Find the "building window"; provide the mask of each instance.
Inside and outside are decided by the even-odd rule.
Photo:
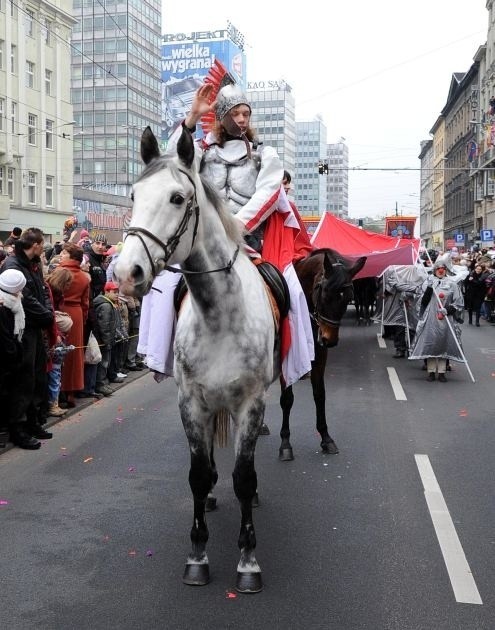
[[[52,23],[49,19],[45,19],[45,24],[44,28],[43,33],[44,40],[46,45],[51,45],[51,35]]]
[[[4,52],[5,42],[4,40],[0,40],[0,70],[2,70],[4,65]]]
[[[54,197],[53,199],[54,191],[54,177],[52,176],[46,176],[46,206],[53,207],[54,205]]]
[[[11,133],[14,134],[16,133],[17,125],[17,103],[13,101],[11,103]]]
[[[34,23],[35,15],[33,10],[26,7],[25,12],[25,30],[27,35],[31,37],[33,37],[34,33]]]
[[[28,203],[32,204],[36,204],[36,183],[37,175],[35,172],[29,171],[28,174]]]
[[[10,63],[10,70],[12,74],[16,74],[17,68],[17,47],[13,44],[11,44]]]
[[[14,201],[15,179],[15,172],[14,168],[8,168],[7,190],[8,196],[10,201]]]
[[[54,125],[54,121],[46,119],[45,136],[45,145],[47,149],[52,150],[53,150],[54,146],[54,138],[53,133]]]
[[[34,81],[35,65],[34,63],[30,61],[26,61],[26,87],[31,88],[35,87],[34,86]]]
[[[1,166],[0,167],[0,195],[3,195],[4,189],[4,183],[5,167]]]
[[[5,117],[5,100],[4,98],[0,98],[0,131],[4,131],[5,129],[4,119]]]
[[[28,144],[32,145],[36,145],[36,136],[37,116],[30,113],[28,115]]]
[[[12,18],[16,18],[17,13],[17,7],[16,2],[13,1],[15,0],[10,0],[10,14]]]
[[[47,69],[45,69],[45,89],[46,95],[52,95],[52,71]]]

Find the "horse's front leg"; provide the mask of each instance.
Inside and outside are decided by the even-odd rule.
[[[324,453],[331,454],[337,454],[339,450],[336,444],[328,432],[325,405],[326,399],[324,378],[327,356],[327,349],[319,345],[315,345],[315,359],[312,365],[311,378],[313,392],[313,396],[316,408],[316,427],[321,437],[321,441],[320,445]]]
[[[280,403],[282,411],[282,424],[280,433],[281,443],[279,450],[279,459],[282,461],[291,461],[294,459],[292,447],[290,443],[290,413],[294,402],[294,398],[292,386],[286,387],[281,383],[281,390]]]
[[[206,551],[206,546],[209,536],[205,515],[205,511],[208,494],[214,486],[216,471],[211,462],[209,454],[211,452],[213,436],[213,420],[204,410],[200,412],[190,400],[180,396],[179,405],[183,424],[189,443],[191,462],[189,474],[189,483],[193,496],[194,508],[193,523],[190,535],[192,546],[191,552],[188,556],[183,577],[183,582],[189,585],[206,585],[209,581],[209,563]]]
[[[243,593],[255,593],[262,590],[261,570],[255,557],[256,539],[252,513],[252,503],[257,491],[257,477],[254,465],[254,457],[257,438],[259,434],[259,428],[263,419],[265,407],[264,399],[260,398],[251,405],[247,411],[238,416],[238,428],[235,445],[235,464],[233,474],[233,485],[236,496],[240,503],[241,521],[238,543],[241,554],[237,569],[236,589]]]

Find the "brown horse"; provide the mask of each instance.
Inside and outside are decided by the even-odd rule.
[[[339,339],[339,327],[348,305],[353,299],[353,289],[352,278],[363,268],[367,257],[361,257],[353,263],[347,260],[336,251],[331,249],[319,249],[311,253],[308,257],[296,262],[294,266],[306,298],[311,318],[315,347],[315,358],[312,364],[311,381],[316,409],[316,427],[321,437],[321,448],[324,453],[335,454],[339,452],[336,444],[328,432],[325,410],[325,391],[324,376],[328,349],[337,346]],[[290,442],[289,418],[294,399],[292,387],[282,388],[280,402],[283,414],[282,428],[280,432],[281,442],[279,457],[283,462],[293,460],[293,451]]]

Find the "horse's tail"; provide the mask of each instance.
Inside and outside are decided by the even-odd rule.
[[[225,409],[221,409],[223,410],[218,411],[215,417],[215,443],[218,448],[224,448],[229,445],[230,437],[230,413]]]

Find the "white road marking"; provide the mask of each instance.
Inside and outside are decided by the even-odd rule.
[[[387,367],[387,370],[389,378],[396,400],[400,400],[407,401],[407,398],[403,389],[401,385],[395,368],[391,367]]]
[[[377,335],[377,339],[379,347],[380,348],[385,349],[387,348],[386,343],[381,334],[379,332]]]
[[[424,493],[434,527],[444,559],[456,600],[460,603],[475,604],[483,604],[481,598],[457,534],[447,506],[437,481],[428,456],[416,454],[415,458],[424,488]]]

